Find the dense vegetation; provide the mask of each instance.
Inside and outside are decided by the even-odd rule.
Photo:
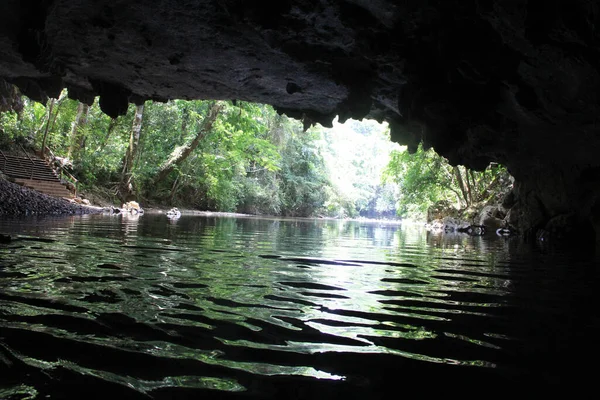
[[[271,106],[244,102],[175,100],[164,103],[147,101],[144,105],[130,105],[127,115],[113,120],[101,112],[96,102],[91,106],[69,99],[64,91],[58,99],[50,99],[45,106],[22,97],[19,109],[0,113],[0,148],[19,146],[45,150],[45,154],[57,156],[77,180],[81,191],[99,193],[114,203],[135,199],[143,204],[186,207],[198,209],[292,216],[373,217],[422,216],[429,205],[443,199],[464,207],[484,200],[492,195],[492,186],[505,171],[499,166],[479,174],[450,166],[433,152],[420,149],[413,156],[389,141],[389,128],[373,121],[335,123],[332,130],[317,125],[304,132],[302,123],[277,114]]]
[[[473,212],[487,204],[496,204],[501,202],[503,196],[512,188],[512,178],[504,167],[498,164],[492,164],[483,171],[474,171],[461,166],[452,166],[432,149],[424,150],[421,144],[413,155],[405,151],[393,151],[383,174],[383,181],[394,182],[399,186],[400,194],[398,198],[397,211],[399,215],[422,216],[426,214],[429,207],[434,204],[446,204],[459,210],[469,210]]]

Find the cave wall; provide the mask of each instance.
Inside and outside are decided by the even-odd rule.
[[[328,127],[337,114],[341,120],[368,118],[390,122],[392,139],[414,149],[421,140],[454,163],[481,170],[492,160],[506,165],[517,181],[511,222],[523,232],[556,232],[566,236],[575,230],[600,238],[600,142],[599,107],[600,59],[600,4],[590,0],[446,0],[431,1],[343,0],[283,0],[267,4],[258,0],[96,0],[4,0],[0,6],[0,78],[17,85],[28,97],[41,101],[67,87],[70,96],[89,104],[99,94],[101,108],[112,117],[125,113],[128,103],[147,100],[190,99],[237,99],[273,104],[278,111],[303,120],[306,126],[318,122]]]

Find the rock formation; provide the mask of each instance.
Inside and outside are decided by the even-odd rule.
[[[273,3],[255,0],[96,0],[5,0],[0,6],[0,77],[18,86],[28,97],[41,101],[67,87],[70,96],[89,104],[99,94],[101,107],[110,117],[125,113],[129,101],[181,99],[238,99],[273,104],[279,111],[311,123],[330,125],[333,118],[371,118],[390,123],[393,139],[414,149],[421,140],[454,163],[481,170],[492,160],[506,165],[516,181],[510,218],[523,232],[549,231],[589,238],[600,237],[600,105],[600,24],[600,4],[589,0],[440,0],[436,1],[346,0],[281,0]]]

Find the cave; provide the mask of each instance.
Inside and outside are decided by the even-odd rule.
[[[254,0],[168,0],[153,2],[137,0],[69,0],[8,0],[0,4],[0,78],[40,103],[68,88],[69,97],[90,104],[99,95],[102,110],[112,118],[125,113],[129,103],[175,99],[234,99],[271,104],[280,112],[303,121],[306,128],[315,123],[330,127],[333,119],[373,119],[390,123],[392,140],[414,149],[421,141],[455,164],[481,171],[492,161],[505,165],[516,180],[509,205],[509,222],[526,236],[572,238],[596,245],[600,244],[600,145],[599,105],[600,74],[600,4],[586,0],[526,0],[510,2],[495,0],[402,1],[372,0],[283,0],[272,4]]]

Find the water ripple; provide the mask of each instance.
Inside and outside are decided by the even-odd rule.
[[[574,279],[538,263],[524,262],[502,249],[506,242],[460,241],[465,248],[428,242],[400,230],[372,229],[355,238],[356,230],[330,232],[328,223],[314,224],[300,240],[293,222],[272,226],[272,221],[224,219],[182,219],[165,231],[168,221],[145,216],[139,221],[96,218],[62,221],[55,226],[21,225],[22,239],[0,248],[0,370],[8,384],[0,387],[0,397],[50,396],[66,389],[72,380],[109,395],[169,398],[197,391],[262,398],[295,395],[287,388],[296,387],[316,398],[327,398],[332,393],[371,396],[381,387],[394,387],[396,369],[410,379],[427,373],[439,382],[458,378],[466,366],[470,376],[488,377],[492,383],[499,377],[518,381],[534,372],[547,384],[561,381],[556,377],[563,360],[574,356],[555,344],[576,343],[570,331],[553,324],[557,321],[581,322],[584,316],[574,315],[565,301],[576,303],[590,288],[579,285],[572,293],[565,285]],[[36,238],[32,232],[43,231],[47,238]]]

